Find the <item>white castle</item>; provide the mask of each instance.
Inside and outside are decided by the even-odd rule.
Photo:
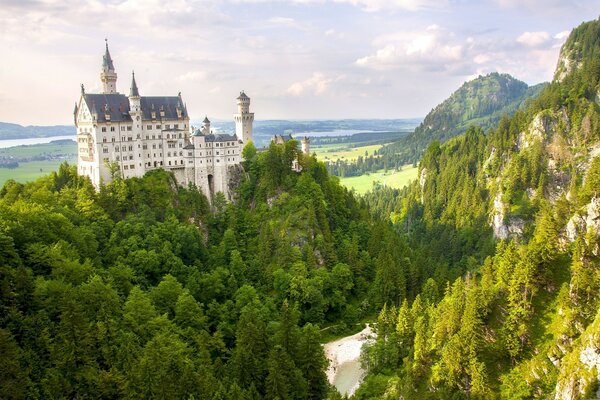
[[[117,76],[107,43],[100,76],[103,87],[102,93],[96,94],[86,93],[82,84],[80,98],[75,107],[74,118],[77,130],[78,160],[77,170],[79,175],[88,176],[96,188],[110,182],[117,173],[124,178],[140,177],[150,170],[161,168],[173,172],[180,185],[195,184],[211,201],[215,193],[222,192],[229,201],[239,173],[243,146],[252,140],[254,115],[249,109],[251,99],[242,91],[237,99],[238,112],[234,114],[235,135],[212,133],[208,118],[204,119],[201,128],[192,132],[188,112],[180,93],[176,96],[140,96],[133,72],[129,96],[118,93],[116,88]]]

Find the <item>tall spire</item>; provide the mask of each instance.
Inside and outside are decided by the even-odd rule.
[[[135,74],[132,70],[132,80],[129,97],[139,97],[139,93],[137,85],[135,79]]]
[[[109,49],[108,46],[107,39],[105,39],[105,53],[103,57],[103,64],[102,66],[104,71],[113,71],[115,70],[112,59],[110,55]]]
[[[100,77],[102,83],[103,89],[103,94],[112,94],[117,93],[116,86],[117,76],[110,53],[108,47],[107,39],[105,39],[105,54],[103,55],[103,59]]]

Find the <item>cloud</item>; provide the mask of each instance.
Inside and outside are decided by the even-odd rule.
[[[269,22],[273,24],[291,26],[295,24],[295,20],[293,18],[277,16],[276,17],[272,17],[268,19],[268,23]]]
[[[335,79],[326,77],[320,72],[314,72],[311,77],[303,81],[294,83],[287,88],[287,93],[293,96],[298,96],[310,93],[318,96],[324,94],[330,87],[331,83],[342,78],[343,77],[339,77]]]
[[[378,70],[393,69],[401,66],[425,70],[447,70],[449,64],[459,62],[463,59],[464,43],[456,42],[453,36],[436,25],[430,25],[423,31],[405,31],[381,36],[375,39],[374,44],[379,47],[373,54],[357,59],[355,63],[359,66]]]
[[[564,40],[569,36],[570,32],[571,31],[563,31],[554,35],[553,38],[559,40]]]
[[[416,11],[427,9],[444,9],[448,4],[448,0],[334,0],[335,2],[342,3],[347,3],[361,8],[365,11],[370,12],[393,10],[402,10],[415,12]]]
[[[550,37],[549,33],[541,30],[536,32],[525,32],[517,38],[517,42],[530,47],[538,47],[545,44],[549,41]]]

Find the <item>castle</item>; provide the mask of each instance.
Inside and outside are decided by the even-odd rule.
[[[180,185],[195,184],[211,201],[215,193],[222,192],[229,201],[239,173],[243,146],[252,140],[254,115],[250,110],[250,98],[242,91],[237,99],[238,112],[234,114],[235,135],[212,133],[208,117],[204,119],[201,128],[192,132],[188,111],[180,93],[176,96],[141,96],[133,72],[129,96],[119,93],[116,88],[117,76],[107,42],[100,75],[103,89],[99,94],[86,93],[82,84],[80,99],[75,105],[74,120],[77,131],[78,162],[77,169],[79,175],[88,176],[97,189],[104,183],[109,183],[117,174],[124,178],[140,177],[150,170],[161,168],[173,172]]]

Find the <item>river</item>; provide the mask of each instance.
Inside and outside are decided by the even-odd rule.
[[[59,140],[76,140],[75,135],[67,135],[63,136],[42,137],[36,138],[14,139],[0,140],[0,148],[5,148],[18,146],[23,145],[28,145],[48,143]]]
[[[341,394],[351,396],[359,386],[364,376],[364,370],[361,368],[360,361],[361,350],[363,345],[373,339],[375,335],[368,324],[367,327],[360,332],[325,344],[324,349],[329,362],[329,367],[327,371],[327,376],[330,383],[334,385]]]

